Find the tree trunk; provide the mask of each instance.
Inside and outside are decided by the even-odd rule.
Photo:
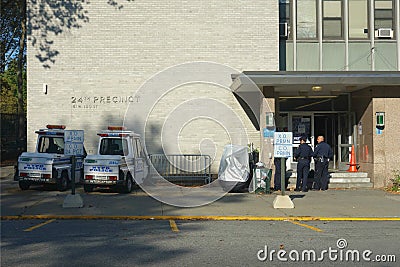
[[[18,66],[17,76],[18,84],[17,98],[18,100],[18,136],[19,148],[23,148],[27,146],[21,142],[24,141],[26,133],[25,116],[23,96],[23,84],[24,66],[25,61],[24,57],[26,34],[26,0],[19,0],[19,7],[21,14],[21,34],[19,42]]]

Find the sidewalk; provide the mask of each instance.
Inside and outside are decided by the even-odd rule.
[[[306,193],[296,192],[287,192],[295,205],[295,209],[274,209],[272,204],[277,194],[262,195],[247,193],[227,194],[217,201],[204,206],[193,208],[181,208],[167,205],[152,198],[140,189],[135,190],[130,194],[120,194],[105,190],[89,193],[84,193],[82,187],[78,187],[76,191],[83,198],[84,208],[63,208],[62,205],[65,198],[71,191],[63,192],[45,190],[39,186],[26,191],[20,191],[17,182],[13,181],[13,167],[2,167],[0,180],[1,186],[1,215],[3,219],[7,216],[16,216],[39,215],[58,216],[71,215],[92,218],[110,216],[132,216],[139,219],[151,217],[162,218],[185,216],[189,219],[224,219],[220,216],[225,216],[231,219],[262,219],[267,220],[303,217],[310,217],[315,219],[328,218],[344,219],[371,218],[377,219],[386,218],[396,218],[400,220],[400,194],[391,194],[382,190],[367,189],[347,190],[311,191]]]

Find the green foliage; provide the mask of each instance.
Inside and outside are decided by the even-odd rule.
[[[18,56],[20,49],[20,42],[21,38],[25,33],[22,28],[22,24],[23,20],[26,15],[26,11],[25,8],[26,4],[26,0],[2,0],[0,22],[1,27],[0,28],[1,38],[0,47],[1,56],[0,60],[1,68],[1,73],[3,73],[11,62]],[[23,54],[25,55],[26,49],[26,44],[24,41]],[[24,55],[23,60],[26,60]]]
[[[393,172],[394,178],[390,179],[391,183],[392,181],[392,185],[390,189],[390,190],[396,192],[400,192],[400,171],[398,170],[393,170]]]
[[[0,112],[7,114],[18,114],[18,103],[17,94],[18,90],[17,65],[16,59],[9,64],[7,69],[1,75],[1,87],[0,96],[1,100],[0,105]],[[23,92],[24,108],[24,112],[26,112],[26,69],[23,72]]]

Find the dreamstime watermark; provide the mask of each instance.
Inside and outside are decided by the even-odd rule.
[[[259,261],[273,261],[275,260],[285,262],[289,261],[296,262],[320,262],[325,260],[347,262],[396,262],[396,255],[392,254],[386,254],[374,255],[372,250],[366,249],[368,250],[347,249],[348,244],[346,239],[338,239],[336,243],[336,247],[329,247],[318,252],[312,249],[302,250],[303,251],[295,250],[291,250],[289,251],[281,249],[279,250],[269,249],[267,245],[262,249],[257,252],[257,257]]]

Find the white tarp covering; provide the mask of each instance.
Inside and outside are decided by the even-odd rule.
[[[247,146],[233,145],[227,145],[224,147],[224,151],[221,158],[218,175],[218,179],[222,181],[233,182],[245,182],[248,180],[250,171],[249,166],[249,161],[248,148]]]

